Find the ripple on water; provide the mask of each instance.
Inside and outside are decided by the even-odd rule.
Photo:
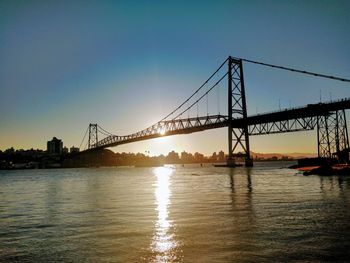
[[[76,262],[227,262],[314,261],[328,260],[349,261],[350,241],[350,178],[309,176],[305,177],[292,170],[279,168],[289,165],[278,163],[256,163],[255,167],[248,169],[242,167],[234,169],[205,166],[146,168],[120,168],[0,171],[0,261],[39,262],[53,261]]]

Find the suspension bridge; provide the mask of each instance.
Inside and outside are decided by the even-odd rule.
[[[83,152],[89,152],[129,143],[167,136],[186,134],[224,127],[228,127],[228,151],[227,166],[234,166],[236,157],[244,158],[246,166],[252,166],[253,162],[250,153],[249,137],[259,135],[312,130],[317,129],[318,158],[336,158],[341,162],[349,160],[349,142],[345,110],[350,108],[350,98],[345,98],[340,100],[306,105],[298,108],[291,108],[273,112],[248,116],[247,109],[243,69],[243,63],[251,63],[273,68],[321,78],[350,83],[348,79],[280,66],[229,56],[197,90],[177,107],[162,119],[156,123],[138,132],[126,135],[116,135],[107,131],[97,124],[89,124],[81,144],[82,146],[87,136],[86,148]],[[208,108],[208,99],[216,89],[218,93],[221,85],[227,89],[227,114],[210,115]],[[207,114],[199,117],[199,103],[206,104]],[[218,94],[216,103],[220,103],[221,98]],[[197,114],[190,116],[196,109]]]

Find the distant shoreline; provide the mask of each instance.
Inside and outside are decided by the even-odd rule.
[[[8,168],[0,168],[0,170],[4,171],[21,170],[44,170],[63,169],[86,168],[106,168],[110,167],[114,168],[123,167],[144,168],[151,167],[157,167],[165,165],[180,165],[184,166],[189,165],[196,165],[200,166],[203,165],[207,165],[222,164],[226,164],[222,162],[193,162],[191,163],[165,163],[161,165],[144,165],[140,164],[126,165],[110,165],[92,166],[70,167],[45,167],[41,168],[33,167],[24,167],[18,168],[20,167]],[[283,160],[280,159],[276,160],[254,160],[254,162],[296,162],[297,160],[298,159],[293,159]]]

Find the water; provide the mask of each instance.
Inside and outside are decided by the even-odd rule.
[[[186,167],[177,166],[154,168],[110,168],[7,171],[0,171],[0,261],[37,262],[237,262],[331,261],[350,261],[350,178],[309,176],[305,177],[293,170],[280,168],[289,164],[276,163],[256,163],[253,169],[239,168],[234,169],[195,165]]]

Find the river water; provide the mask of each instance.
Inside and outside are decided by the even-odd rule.
[[[293,170],[284,168],[291,163],[272,162],[268,163],[256,163],[254,168],[216,168],[209,165],[168,166],[155,168],[133,168],[129,167],[76,169],[0,171],[0,261],[23,262],[269,262],[300,261],[304,262],[335,261],[350,261],[350,178],[309,176],[305,177]]]

